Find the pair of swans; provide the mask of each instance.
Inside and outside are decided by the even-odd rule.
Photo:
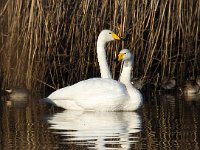
[[[111,74],[106,59],[106,55],[105,46],[107,42],[116,40],[120,40],[120,37],[116,35],[116,34],[109,30],[103,30],[100,34],[97,41],[97,49],[98,61],[100,66],[101,78],[92,78],[87,80],[81,81],[71,86],[68,86],[57,90],[51,94],[46,98],[47,101],[52,103],[60,107],[71,110],[76,110],[99,111],[133,111],[139,108],[142,102],[142,96],[140,92],[135,88],[131,84],[131,73],[133,61],[133,56],[128,49],[121,50],[118,56],[118,60],[124,62],[123,67],[119,82],[111,78]]]

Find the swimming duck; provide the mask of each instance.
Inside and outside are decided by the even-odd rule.
[[[185,95],[191,95],[200,94],[200,87],[197,83],[196,80],[187,80],[183,85],[181,89],[181,92]]]
[[[165,90],[170,90],[175,88],[176,84],[176,80],[173,78],[164,78],[161,83],[161,87]]]
[[[9,99],[12,100],[19,101],[27,99],[29,94],[30,94],[28,89],[24,88],[21,88],[17,87],[19,88],[8,89],[4,91],[7,92],[8,96],[9,94]]]

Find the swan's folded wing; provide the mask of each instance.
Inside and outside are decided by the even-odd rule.
[[[93,100],[102,99],[108,99],[106,100],[112,99],[127,98],[128,95],[127,92],[125,85],[117,81],[110,79],[94,78],[86,80],[82,81],[81,81],[71,86],[70,86],[63,88],[60,89],[52,93],[48,98],[55,100],[58,99],[63,99],[78,100],[82,100],[95,99]]]

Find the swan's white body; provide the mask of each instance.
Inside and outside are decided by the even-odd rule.
[[[133,99],[131,98],[141,99],[141,95],[137,90],[133,88],[131,84],[122,83],[111,79],[111,74],[109,70],[105,55],[106,55],[104,47],[105,47],[106,42],[110,41],[115,39],[113,37],[108,35],[114,34],[110,30],[105,30],[100,33],[98,38],[97,45],[97,49],[98,59],[100,67],[101,75],[102,78],[94,78],[82,81],[75,84],[58,90],[49,95],[46,100],[57,105],[58,106],[66,109],[75,110],[99,111],[133,111],[137,109],[140,105],[140,103],[135,103],[129,101]],[[124,79],[126,74],[124,70]],[[130,66],[132,68],[132,62]],[[111,38],[106,38],[106,36],[109,37]],[[136,106],[131,105],[135,104]],[[122,75],[121,79],[123,78]]]
[[[82,81],[81,81],[71,86],[66,87],[58,90],[52,93],[48,98],[49,99],[53,100],[53,102],[57,105],[66,109],[75,110],[99,111],[118,111],[123,110],[123,106],[124,100],[128,99],[129,97],[125,86],[117,81],[109,79],[94,78],[86,80]]]

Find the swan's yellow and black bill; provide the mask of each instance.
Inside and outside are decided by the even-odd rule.
[[[121,40],[121,38],[117,35],[114,33],[112,33],[112,37],[116,40]]]
[[[115,59],[113,61],[117,62],[123,60],[124,55],[125,54],[122,53],[118,54],[117,58],[116,56]]]
[[[118,55],[118,61],[124,60],[123,59],[124,55],[125,54],[121,53],[119,54]]]

